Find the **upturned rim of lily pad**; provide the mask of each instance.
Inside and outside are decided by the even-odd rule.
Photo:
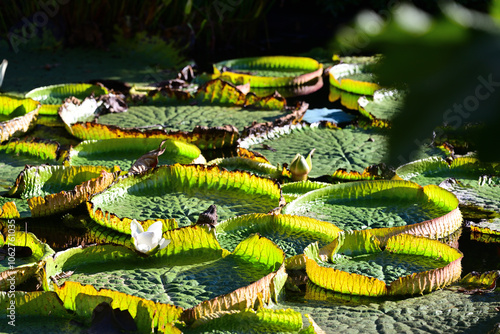
[[[22,106],[24,110],[23,114],[6,121],[0,122],[0,143],[4,142],[10,139],[10,138],[19,136],[29,131],[36,123],[41,105],[40,103],[30,98],[19,98],[6,95],[0,95],[0,114],[11,114],[13,111]]]
[[[387,191],[391,191],[390,195],[396,198],[413,198],[416,200],[421,200],[425,199],[434,203],[436,206],[445,208],[449,211],[442,216],[420,222],[407,225],[392,227],[374,228],[368,230],[374,235],[384,244],[392,236],[402,233],[406,233],[419,236],[423,236],[434,239],[442,238],[456,231],[462,224],[462,215],[459,208],[458,200],[451,192],[434,185],[430,185],[423,187],[411,181],[395,180],[378,180],[376,181],[358,181],[331,185],[326,187],[309,192],[301,196],[289,203],[282,209],[282,213],[287,214],[295,214],[294,210],[296,207],[308,202],[326,199],[331,196],[335,198],[355,199],[359,197],[384,194],[387,196]]]
[[[304,251],[306,262],[306,271],[310,280],[318,286],[341,293],[375,297],[393,295],[411,295],[427,293],[448,285],[460,279],[462,267],[461,262],[463,255],[459,250],[435,240],[423,237],[406,234],[401,234],[390,237],[383,248],[378,240],[371,235],[369,231],[353,231],[348,233],[364,241],[355,245],[359,249],[352,249],[355,254],[364,254],[384,252],[395,254],[416,255],[441,259],[448,263],[445,266],[400,277],[388,284],[376,278],[354,273],[350,273],[333,268],[321,266],[321,262],[334,255],[339,249],[339,238],[330,244],[327,248],[331,251],[321,254],[316,243],[309,245]]]

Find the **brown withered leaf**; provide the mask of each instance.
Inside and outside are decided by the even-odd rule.
[[[196,223],[196,225],[201,225],[208,226],[209,230],[217,225],[218,217],[217,212],[216,205],[212,204],[209,208],[200,214],[198,219]]]
[[[168,140],[166,139],[161,142],[158,149],[153,150],[143,155],[138,159],[136,161],[131,167],[128,172],[134,174],[142,173],[155,167],[158,165],[158,157],[165,152],[165,148],[162,148],[163,144]]]
[[[105,111],[100,112],[101,114],[106,113],[119,113],[124,112],[128,110],[128,106],[125,101],[123,97],[118,95],[112,94],[106,94],[108,95],[104,95],[100,96],[98,100],[103,102],[103,107],[104,105]]]

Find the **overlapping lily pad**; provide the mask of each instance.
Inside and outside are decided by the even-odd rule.
[[[101,86],[91,84],[79,83],[75,83],[71,84],[60,84],[36,88],[25,94],[25,96],[29,98],[33,99],[42,103],[39,113],[42,115],[57,115],[59,108],[66,98],[71,97],[75,97],[79,99],[83,99],[91,95],[100,96],[108,93],[107,89]]]
[[[219,78],[226,80],[234,84],[239,85],[250,83],[251,87],[272,87],[295,86],[304,84],[321,76],[323,71],[322,65],[312,58],[302,57],[272,56],[266,57],[243,58],[224,61],[217,63],[216,67],[222,71]]]
[[[314,182],[307,180],[306,181],[290,182],[282,185],[283,196],[284,196],[287,203],[309,192],[314,190],[323,188],[331,185],[330,183],[320,182]]]
[[[482,163],[475,158],[467,157],[460,157],[453,160],[450,164],[440,158],[435,157],[419,160],[399,167],[396,171],[398,177],[407,180],[411,180],[420,184],[437,184],[455,194],[464,210],[464,216],[477,219],[482,219],[483,221],[479,223],[472,223],[471,228],[478,232],[497,234],[500,233],[500,227],[498,227],[498,220],[500,216],[500,206],[498,200],[500,196],[500,171],[497,164],[490,164]]]
[[[353,110],[358,110],[359,106],[358,101],[361,96],[361,95],[356,94],[345,91],[338,88],[332,85],[330,85],[329,90],[330,88],[330,92],[328,98],[330,102],[335,102],[338,100],[340,100],[341,105],[348,109]]]
[[[13,317],[9,318],[15,320],[10,323],[3,322],[0,329],[11,333],[13,328],[19,333],[35,331],[42,333],[73,333],[82,331],[101,332],[113,330],[118,332],[136,330],[141,333],[157,332],[162,333],[181,333],[172,325],[180,316],[182,309],[174,306],[154,302],[122,293],[103,289],[97,291],[91,286],[83,286],[77,283],[69,282],[55,291],[19,292],[10,293],[0,292],[0,302],[7,310],[10,305],[14,304]],[[116,309],[112,313],[101,312],[103,304],[109,305],[109,310]]]
[[[405,181],[362,181],[333,185],[307,193],[286,205],[281,212],[285,214],[302,215],[333,223],[341,229],[361,230],[368,229],[383,241],[390,236],[403,232],[437,239],[450,234],[461,226],[462,218],[458,205],[458,201],[453,194],[439,187],[432,185],[421,187],[413,182]]]
[[[0,236],[0,247],[3,247],[4,254],[2,254],[0,264],[0,290],[5,291],[16,291],[16,286],[23,283],[36,273],[39,269],[41,261],[55,252],[47,245],[38,240],[34,234],[15,231],[11,227],[5,231],[11,230],[6,236]],[[15,221],[10,221],[13,225]]]
[[[137,159],[144,154],[152,150],[157,149],[162,140],[161,138],[111,138],[113,139],[83,141],[78,145],[70,150],[68,163],[72,165],[88,165],[112,167],[116,165],[123,170],[128,170]],[[183,164],[196,163],[204,163],[205,161],[198,147],[192,144],[175,140],[167,140],[161,148],[165,148],[165,152],[159,156],[159,165],[172,164],[179,163]]]
[[[310,125],[297,124],[292,126],[276,127],[271,130],[260,131],[256,129],[255,133],[241,140],[240,146],[258,153],[266,157],[273,165],[286,163],[290,164],[294,157],[298,153],[304,154],[316,147],[313,159],[313,167],[308,177],[316,177],[324,175],[333,175],[337,170],[342,169],[347,173],[352,172],[363,173],[368,166],[381,163],[387,151],[387,139],[383,130],[377,129],[363,129],[352,126],[340,129],[328,123],[321,122]],[[423,147],[414,153],[421,158],[439,154],[446,155],[439,148]]]
[[[369,95],[373,95],[376,90],[381,89],[381,87],[372,73],[372,68],[373,64],[369,63],[365,64],[352,64],[342,63],[332,67],[329,72],[330,84],[342,90],[356,94]]]
[[[362,97],[358,100],[359,108],[360,112],[365,116],[371,119],[385,120],[387,121],[392,119],[397,113],[401,112],[403,105],[404,93],[396,90],[386,90],[385,89],[374,92],[373,96],[373,100],[370,100],[366,97]]]
[[[0,194],[6,194],[14,184],[18,176],[24,169],[26,165],[38,165],[50,163],[52,164],[56,163],[59,151],[59,143],[47,140],[27,139],[21,139],[19,140],[12,140],[6,143],[0,145]]]
[[[0,98],[0,143],[4,142],[13,137],[17,137],[32,129],[36,122],[40,106],[40,103],[29,98],[23,99],[1,95]]]
[[[235,248],[239,242],[251,234],[257,233],[271,240],[281,248],[288,257],[294,256],[302,253],[304,248],[312,242],[318,240],[322,247],[333,241],[341,230],[332,224],[305,217],[286,215],[262,214],[249,214],[230,219],[220,223],[216,226],[217,238],[223,248],[231,250]]]
[[[87,200],[88,196],[92,194],[103,190],[114,181],[116,169],[99,166],[47,166],[43,165],[33,167],[27,166],[17,179],[14,187],[10,189],[9,194],[12,196],[17,196],[27,200],[33,217],[48,215],[74,208]]]
[[[309,279],[314,283],[327,289],[347,294],[372,296],[420,294],[438,289],[450,284],[460,278],[462,253],[455,249],[438,241],[406,234],[401,234],[388,239],[384,250],[380,249],[380,242],[367,231],[356,231],[336,239],[334,248],[328,263],[321,261],[317,244],[310,245],[304,252],[306,256],[306,269]]]
[[[289,171],[284,168],[280,169],[276,166],[269,164],[269,163],[243,157],[230,157],[228,158],[220,158],[212,160],[207,163],[208,166],[214,165],[231,171],[244,171],[252,173],[261,177],[268,177],[274,179],[290,178],[291,176]]]
[[[184,105],[174,106],[164,106],[148,105],[146,106],[131,106],[126,113],[119,113],[107,114],[99,117],[97,124],[118,126],[126,128],[148,128],[146,127],[160,128],[167,131],[192,131],[196,126],[213,127],[222,127],[228,124],[234,125],[240,132],[247,126],[251,125],[255,121],[259,123],[277,120],[288,113],[281,110],[251,110],[241,107],[219,106],[215,105],[211,106]]]
[[[75,322],[74,315],[65,308],[55,292],[37,291],[31,292],[17,291],[12,293],[0,291],[0,304],[3,309],[7,311],[7,316],[4,321],[0,323],[0,331],[7,333],[21,333],[25,332],[52,333],[71,334],[81,330],[81,325]]]
[[[217,331],[218,332],[225,331],[233,333],[234,332],[259,333],[265,332],[296,333],[302,329],[303,323],[301,313],[291,309],[279,310],[261,308],[256,311],[249,309],[241,311],[223,312],[212,314],[205,318],[199,319],[193,323],[190,327],[183,329],[183,333],[204,333]]]
[[[281,302],[278,307],[291,308],[302,313],[308,313],[312,314],[316,323],[327,333],[343,332],[370,333],[376,334],[381,332],[416,333],[423,331],[440,333],[444,332],[457,334],[469,332],[486,333],[493,329],[498,321],[498,314],[495,308],[500,307],[500,300],[497,293],[472,294],[472,295],[454,292],[448,289],[438,290],[429,294],[419,295],[409,298],[398,298],[394,300],[387,298],[379,298],[347,295],[327,290],[309,282],[306,288],[306,295],[295,300]]]
[[[173,304],[185,309],[181,318],[188,323],[214,312],[232,310],[243,310],[254,305],[259,296],[266,302],[278,293],[283,285],[284,265],[284,253],[270,241],[257,235],[253,235],[245,240],[231,253],[222,249],[215,238],[213,233],[202,227],[195,226],[165,232],[164,237],[172,241],[167,247],[154,255],[146,258],[127,248],[120,246],[104,245],[85,248],[73,248],[57,254],[53,261],[47,263],[47,276],[52,277],[60,272],[75,271],[71,276],[56,280],[62,289],[73,282],[92,285],[92,289],[103,289],[125,293],[141,298],[165,304]],[[56,292],[61,288],[54,286]],[[136,312],[131,308],[131,314]],[[226,273],[221,277],[220,272]]]
[[[278,184],[273,181],[243,172],[232,172],[213,167],[207,167],[196,165],[181,166],[177,164],[170,166],[162,166],[145,173],[122,177],[109,188],[89,200],[88,206],[91,217],[99,223],[125,233],[130,233],[129,223],[124,218],[141,220],[150,219],[171,219],[176,218],[180,227],[195,223],[199,215],[211,205],[216,204],[220,221],[239,215],[250,213],[266,213],[280,205],[281,191]]]
[[[266,133],[246,138],[240,142],[240,146],[264,155],[272,164],[290,163],[297,153],[305,154],[314,148],[316,149],[313,159],[313,167],[308,177],[314,177],[333,174],[338,169],[342,168],[352,171],[362,172],[368,166],[381,162],[386,151],[386,140],[383,134],[377,131],[354,128],[338,129],[321,123],[310,125],[299,125],[288,127],[276,128]]]
[[[258,98],[254,95],[243,94],[233,87],[223,83],[219,80],[201,87],[195,95],[179,101],[175,95],[162,97],[161,92],[157,93],[158,97],[148,104],[131,106],[125,113],[99,114],[100,103],[92,99],[86,99],[80,105],[68,102],[63,105],[59,113],[68,131],[79,139],[101,139],[125,137],[152,137],[176,139],[194,143],[202,149],[209,148],[217,148],[234,145],[239,133],[238,129],[242,130],[254,122],[277,122],[281,124],[289,124],[300,120],[306,109],[306,105],[300,105],[295,108],[285,108],[284,99],[276,97]]]

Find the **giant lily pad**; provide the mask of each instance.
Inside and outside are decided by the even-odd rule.
[[[142,332],[155,332],[157,328],[160,333],[164,332],[169,333],[178,333],[173,326],[173,322],[179,319],[182,312],[182,308],[167,304],[156,302],[146,299],[114,290],[102,288],[98,289],[91,285],[83,285],[77,282],[67,281],[61,286],[54,284],[53,288],[62,301],[65,307],[74,312],[87,323],[92,315],[92,310],[102,302],[108,302],[111,307],[130,313],[138,328]]]
[[[252,173],[261,177],[268,177],[273,179],[290,178],[291,176],[289,171],[284,168],[280,169],[276,166],[272,165],[268,163],[253,159],[244,157],[229,157],[227,158],[218,158],[210,161],[206,164],[209,166],[215,165],[222,168],[232,171],[236,170],[240,171],[244,171]]]
[[[302,254],[304,248],[312,242],[318,240],[322,247],[331,242],[337,237],[340,230],[333,224],[306,217],[285,215],[263,214],[252,214],[241,216],[224,221],[216,226],[217,238],[223,247],[230,250],[235,248],[239,242],[252,233],[258,233],[271,240],[279,246],[285,253],[289,257]]]
[[[35,235],[18,231],[14,231],[13,225],[15,221],[9,221],[8,230],[13,232],[7,234],[4,241],[3,235],[0,239],[0,244],[5,252],[2,256],[0,263],[0,290],[5,291],[15,291],[15,286],[19,285],[26,281],[38,271],[40,262],[55,252],[47,245],[38,240]]]
[[[266,332],[295,333],[299,332],[302,328],[303,324],[302,319],[302,315],[298,312],[291,309],[281,310],[261,308],[256,311],[252,309],[248,309],[241,311],[229,311],[216,313],[200,319],[196,320],[190,327],[183,329],[183,333],[201,333],[227,331],[232,333],[235,332],[258,333]]]
[[[75,97],[79,99],[83,99],[93,94],[97,96],[103,95],[108,93],[107,89],[101,86],[81,83],[75,83],[73,84],[60,84],[36,88],[28,92],[25,96],[33,99],[42,103],[39,113],[42,115],[57,115],[59,108],[66,98],[71,97]]]
[[[234,84],[241,85],[246,84],[250,82],[251,87],[276,87],[301,85],[321,76],[323,71],[322,65],[312,58],[300,57],[273,56],[265,57],[243,58],[220,62],[215,65],[223,70],[219,77]]]
[[[460,278],[462,253],[454,248],[431,239],[402,234],[389,238],[384,250],[381,249],[378,240],[365,231],[359,231],[346,234],[345,238],[340,238],[333,242],[336,246],[330,257],[330,263],[323,262],[319,256],[319,250],[317,244],[310,245],[304,252],[306,256],[306,269],[309,279],[314,283],[327,289],[347,294],[373,296],[419,294],[432,291],[450,284]]]
[[[233,172],[222,170],[216,167],[206,167],[194,165],[182,166],[178,164],[170,166],[162,166],[145,173],[121,177],[114,184],[104,191],[90,199],[88,206],[91,217],[99,223],[125,233],[130,233],[129,225],[131,217],[138,220],[153,219],[176,219],[181,227],[195,223],[199,215],[211,205],[216,203],[219,219],[224,220],[238,215],[258,212],[265,213],[279,206],[281,194],[279,185],[273,181],[242,172]]]
[[[402,92],[395,90],[384,90],[375,91],[373,95],[373,100],[370,100],[364,96],[359,98],[358,103],[360,112],[365,116],[372,119],[389,120],[393,118],[397,113],[401,112],[403,105],[404,94]]]
[[[22,99],[6,96],[0,96],[0,143],[8,140],[13,137],[22,135],[32,128],[35,124],[40,106],[40,103],[28,98]]]
[[[184,308],[182,319],[189,322],[218,311],[241,310],[253,306],[259,296],[265,301],[278,294],[286,278],[283,265],[284,253],[270,241],[257,235],[253,235],[245,240],[231,253],[222,249],[212,233],[205,228],[195,226],[165,232],[164,237],[172,241],[167,247],[151,257],[145,258],[130,250],[121,246],[103,245],[84,248],[74,248],[58,253],[53,260],[47,263],[47,277],[53,277],[58,273],[70,270],[74,272],[71,276],[56,280],[60,284],[70,284],[74,282],[92,285],[93,289],[103,289],[125,293],[154,302],[172,304]],[[56,292],[61,288],[54,284]],[[225,272],[224,278],[220,276],[220,272]]]
[[[96,111],[99,106],[98,102],[93,99],[86,99],[79,105],[71,103],[64,103],[60,110],[59,114],[65,126],[69,133],[78,138],[84,140],[91,140],[128,137],[141,138],[148,137],[168,139],[175,139],[192,143],[203,149],[219,148],[229,146],[234,146],[239,136],[238,130],[232,126],[228,126],[216,128],[209,128],[197,126],[190,132],[176,131],[170,132],[160,129],[125,128],[120,126],[105,125],[92,122]]]
[[[236,127],[239,131],[243,130],[245,126],[249,126],[255,121],[259,123],[276,120],[288,114],[288,112],[280,110],[252,110],[241,107],[219,106],[206,106],[190,105],[168,106],[145,105],[143,106],[131,106],[126,113],[113,113],[100,116],[97,120],[98,124],[118,126],[126,128],[154,127],[169,131],[192,131],[196,126],[215,127],[220,127],[230,124]]]
[[[69,310],[65,309],[61,301],[55,292],[38,291],[32,292],[17,291],[13,292],[8,292],[0,291],[0,304],[3,309],[7,310],[7,315],[6,320],[0,323],[0,331],[6,333],[23,333],[35,331],[39,333],[54,333],[69,334],[77,332],[81,330],[80,324],[76,323],[73,315]]]
[[[104,190],[115,178],[114,169],[100,166],[43,166],[31,167],[27,166],[24,171],[20,174],[16,181],[16,185],[10,190],[10,194],[14,196],[19,196],[27,200],[33,217],[42,216],[64,211],[73,208],[86,201],[87,197],[92,194]]]
[[[303,181],[293,182],[283,184],[282,187],[283,196],[284,196],[287,203],[299,197],[304,194],[313,190],[320,189],[331,185],[330,183],[320,182],[314,182],[307,180]]]
[[[461,226],[462,218],[458,205],[458,201],[453,194],[439,187],[432,185],[421,187],[413,182],[405,181],[384,181],[362,181],[333,185],[307,193],[286,205],[283,209],[282,213],[308,216],[317,219],[331,222],[340,228],[357,230],[370,229],[372,233],[383,240],[391,236],[402,232],[434,238],[440,238],[450,234]]]
[[[500,206],[498,200],[500,193],[500,172],[497,164],[490,164],[482,163],[475,158],[465,157],[461,157],[454,159],[449,165],[445,160],[435,157],[426,159],[418,160],[400,167],[396,171],[398,177],[407,180],[411,180],[420,184],[438,184],[442,187],[455,194],[463,208],[464,216],[484,220],[479,223],[472,223],[471,228],[479,232],[496,234],[500,233],[499,221],[500,213]]]
[[[312,314],[316,323],[327,333],[343,332],[370,333],[390,332],[405,333],[431,332],[440,333],[444,332],[457,334],[471,332],[486,333],[493,329],[498,320],[498,312],[494,309],[500,306],[499,293],[490,293],[469,295],[445,289],[434,291],[433,293],[402,298],[395,300],[388,298],[378,298],[347,295],[322,288],[312,283],[308,283],[305,297],[300,296],[297,300],[283,301],[279,303],[278,307],[291,308],[302,313]]]
[[[128,170],[137,159],[144,154],[152,150],[157,149],[162,140],[159,138],[114,138],[110,139],[83,141],[69,152],[69,164],[74,165],[88,165],[112,167],[117,165],[123,170]],[[202,163],[206,162],[197,146],[184,142],[173,140],[167,140],[161,148],[165,148],[165,152],[159,156],[159,165],[181,163],[181,164],[198,163]]]
[[[346,172],[354,172],[363,173],[366,168],[372,165],[381,163],[387,151],[387,140],[383,130],[375,129],[363,129],[351,126],[341,129],[334,127],[329,123],[320,122],[309,125],[296,124],[292,126],[276,127],[271,130],[258,132],[247,137],[240,141],[240,146],[258,153],[266,157],[273,165],[285,163],[289,164],[297,153],[305,154],[315,148],[316,150],[313,157],[313,167],[308,177],[316,177],[324,175],[333,175],[337,170],[342,169]],[[416,155],[424,157],[437,154],[441,150],[427,147],[419,149]]]
[[[349,64],[344,63],[333,66],[329,71],[330,83],[333,86],[348,92],[366,95],[373,95],[375,91],[381,88],[376,79],[371,72],[371,68],[372,64]]]
[[[358,110],[359,106],[358,101],[361,96],[361,95],[356,94],[347,92],[336,87],[332,85],[330,85],[329,90],[330,88],[330,92],[328,98],[330,102],[335,102],[339,100],[340,100],[341,105],[348,109],[353,110]]]
[[[24,169],[26,165],[39,165],[45,163],[55,163],[59,152],[59,144],[56,142],[46,140],[28,139],[21,139],[19,140],[12,140],[6,143],[0,145],[0,194],[5,194],[13,186],[15,181],[18,176]]]
[[[0,329],[12,333],[12,328],[16,328],[16,333],[35,331],[43,333],[71,333],[80,332],[84,327],[90,332],[100,332],[112,330],[129,330],[134,327],[142,333],[147,333],[157,331],[161,333],[178,333],[172,323],[179,318],[182,309],[175,306],[152,302],[144,299],[121,293],[104,289],[97,291],[92,286],[82,286],[77,283],[69,282],[61,288],[57,288],[57,292],[51,291],[0,293],[0,302],[7,310],[10,305],[14,303],[14,321],[10,323],[3,322]],[[103,302],[115,309],[114,316],[98,312]],[[133,324],[128,323],[125,314],[130,315]]]

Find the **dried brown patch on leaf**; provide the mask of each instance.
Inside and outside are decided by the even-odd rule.
[[[27,132],[33,128],[36,124],[38,116],[39,105],[35,110],[31,111],[24,115],[19,117],[14,118],[10,120],[0,123],[0,143],[8,140],[13,137],[19,136]]]
[[[163,144],[168,140],[164,139],[159,145],[158,149],[153,150],[143,155],[133,164],[129,170],[129,174],[130,173],[136,174],[144,172],[153,168],[158,165],[158,157],[165,152],[166,148],[162,148]]]
[[[250,159],[258,162],[265,163],[270,163],[263,155],[258,152],[251,151],[241,147],[237,147],[237,153],[238,157]]]
[[[271,122],[259,123],[254,122],[251,126],[245,127],[243,131],[242,137],[245,138],[249,136],[257,136],[271,131],[276,127],[280,127],[288,125],[296,124],[300,122],[305,114],[308,108],[308,103],[303,102],[299,102],[296,107],[292,109],[290,113]]]

